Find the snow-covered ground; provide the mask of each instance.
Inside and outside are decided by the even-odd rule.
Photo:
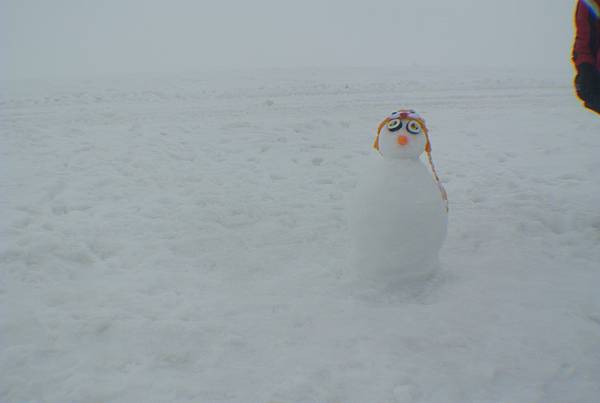
[[[169,401],[294,402],[593,402],[600,396],[600,120],[573,99],[570,76],[537,77],[524,71],[445,71],[414,67],[402,69],[264,71],[104,78],[85,81],[3,83],[0,105],[0,401],[5,402],[165,402]],[[364,165],[378,154],[370,148],[378,121],[399,107],[415,108],[428,122],[435,161],[450,198],[448,237],[440,255],[443,272],[422,291],[410,293],[355,281],[370,267],[354,268],[350,259],[349,207]]]

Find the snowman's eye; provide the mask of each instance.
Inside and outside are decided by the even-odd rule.
[[[388,122],[387,126],[390,131],[396,131],[402,128],[402,121],[399,119],[393,119]]]
[[[419,123],[415,121],[410,121],[407,126],[407,128],[408,132],[415,135],[420,133],[422,129]]]

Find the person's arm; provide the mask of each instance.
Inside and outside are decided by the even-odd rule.
[[[596,61],[591,48],[592,40],[591,36],[592,30],[590,24],[590,11],[588,6],[581,0],[579,0],[577,5],[575,19],[576,34],[573,49],[573,61],[578,69],[583,64],[589,64],[594,65]]]
[[[573,47],[573,61],[577,70],[577,74],[575,78],[575,87],[577,95],[581,100],[585,102],[585,106],[598,112],[600,108],[600,74],[596,67],[596,58],[594,42],[599,38],[591,36],[597,35],[597,31],[593,25],[596,22],[591,13],[590,6],[583,0],[578,0],[575,17],[576,33],[575,41]]]

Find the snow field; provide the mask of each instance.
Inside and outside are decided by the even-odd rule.
[[[279,71],[157,77],[117,77],[79,82],[8,84],[0,102],[1,164],[0,215],[0,400],[9,402],[254,401],[434,402],[461,401],[593,401],[600,393],[600,299],[598,295],[600,251],[600,120],[573,99],[569,76],[532,80],[526,72],[450,72],[405,70]],[[349,260],[348,208],[363,166],[376,155],[370,148],[378,121],[400,106],[414,108],[428,121],[435,163],[450,197],[448,235],[440,256],[442,273],[414,294],[357,283],[360,274]]]

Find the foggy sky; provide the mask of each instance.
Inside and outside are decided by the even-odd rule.
[[[570,53],[573,37],[573,16],[575,1],[553,0],[432,0],[428,1],[400,0],[343,1],[339,0],[227,0],[219,1],[195,0],[0,0],[0,74],[2,79],[100,74],[126,72],[173,72],[222,68],[316,66],[399,66],[406,65],[532,67],[553,71],[565,71],[570,68]]]

